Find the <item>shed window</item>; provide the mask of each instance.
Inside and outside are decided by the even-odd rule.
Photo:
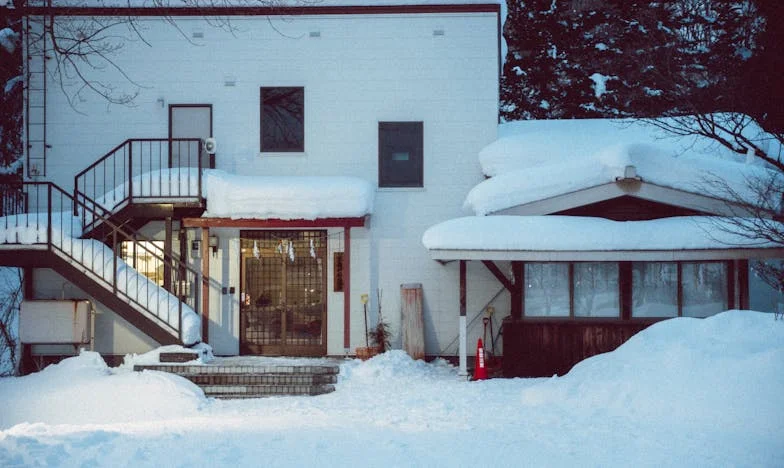
[[[554,316],[566,317],[570,316],[570,303],[569,270],[567,263],[526,263],[525,268],[525,292],[524,296],[526,316],[550,317]]]
[[[379,187],[423,187],[423,122],[379,122]]]
[[[619,283],[619,272],[617,263],[594,262],[574,263],[574,315],[580,317],[618,317],[620,310]]]
[[[304,152],[304,87],[260,87],[261,110],[260,139],[260,152]]]
[[[682,284],[683,290],[682,315],[688,317],[707,317],[728,309],[728,287],[727,263],[721,262],[714,262],[712,263],[685,263],[681,264],[682,272]]]
[[[632,267],[632,313],[634,317],[678,317],[678,264],[673,262],[633,262]]]

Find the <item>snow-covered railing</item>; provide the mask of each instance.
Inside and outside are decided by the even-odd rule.
[[[161,202],[202,201],[202,168],[210,167],[210,155],[203,150],[202,140],[195,138],[178,138],[170,139],[129,139],[119,145],[75,176],[74,183],[74,197],[83,205],[90,205],[93,200],[106,210],[112,211],[129,203],[154,203]],[[85,227],[94,220],[82,209],[81,216]]]
[[[24,199],[24,206],[19,206],[16,214],[0,217],[0,244],[36,246],[53,252],[79,269],[92,279],[178,337],[184,344],[192,344],[200,340],[200,319],[198,314],[200,273],[192,269],[178,259],[163,255],[137,233],[125,230],[113,224],[104,213],[96,211],[82,203],[77,203],[72,196],[51,182],[27,182],[20,185],[19,193],[13,194],[9,191],[2,192],[3,204],[7,198],[15,200]],[[139,272],[116,255],[122,242],[129,242],[126,248],[145,255],[152,261],[162,265],[169,271],[172,294]],[[82,220],[73,213],[86,212],[90,216],[110,226],[113,249],[98,241],[80,238],[82,234]]]

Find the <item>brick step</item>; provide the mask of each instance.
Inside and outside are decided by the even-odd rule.
[[[272,396],[282,396],[286,395],[293,396],[311,396],[320,395],[333,392],[335,390],[334,385],[328,384],[321,384],[319,385],[221,385],[217,386],[209,385],[199,386],[204,390],[205,395],[216,398],[250,398]]]
[[[251,398],[286,395],[318,395],[333,392],[339,370],[339,365],[307,365],[301,366],[259,365],[254,366],[240,365],[188,365],[168,364],[138,365],[134,366],[134,371],[153,370],[171,373],[187,378],[203,389],[207,396],[224,399]]]
[[[333,374],[270,374],[213,374],[181,375],[200,386],[231,385],[309,385],[332,384],[337,383],[337,375]]]

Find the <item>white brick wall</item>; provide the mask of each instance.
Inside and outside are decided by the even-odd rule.
[[[218,142],[217,167],[235,173],[266,175],[353,175],[377,183],[378,121],[424,121],[424,189],[378,190],[369,229],[352,229],[352,348],[364,345],[363,317],[359,294],[370,294],[371,324],[376,316],[376,289],[383,289],[383,315],[392,322],[396,343],[399,347],[399,288],[401,283],[423,283],[427,354],[437,354],[457,335],[457,264],[441,265],[430,259],[420,240],[425,229],[440,221],[468,214],[461,208],[465,195],[482,177],[476,156],[481,148],[496,138],[498,91],[498,35],[496,14],[472,14],[364,15],[276,18],[234,18],[235,34],[211,27],[198,18],[176,20],[184,34],[202,30],[204,37],[190,44],[175,30],[158,19],[142,19],[146,45],[140,41],[128,42],[115,60],[142,87],[133,107],[109,106],[97,96],[85,95],[74,111],[54,85],[50,85],[48,122],[51,148],[48,158],[49,179],[70,190],[76,173],[126,139],[168,136],[168,104],[204,103],[213,105],[213,133]],[[305,153],[272,155],[259,153],[259,86],[305,86]],[[501,286],[478,266],[469,266],[469,314],[482,306]],[[343,308],[341,295],[329,293],[328,353],[343,354]],[[237,322],[221,312],[214,331],[220,353],[236,349]],[[130,90],[117,74],[105,69],[95,75]],[[230,271],[238,268],[238,255],[222,257]],[[237,80],[234,87],[223,86],[226,78]],[[436,29],[445,31],[443,36],[433,36]],[[310,31],[318,31],[321,37],[310,37]],[[456,345],[445,351],[456,355]],[[498,301],[509,300],[505,292]],[[163,109],[156,100],[164,99]]]

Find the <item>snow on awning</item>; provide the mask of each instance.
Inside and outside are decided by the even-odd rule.
[[[206,170],[204,181],[207,203],[207,211],[203,214],[202,218],[305,220],[314,220],[326,218],[362,218],[372,213],[375,191],[375,187],[364,179],[349,177],[245,176],[233,174],[218,170]]]
[[[773,243],[753,240],[732,232],[732,223],[721,224],[720,218],[702,217],[677,217],[652,220],[619,222],[602,218],[567,216],[476,216],[452,219],[433,226],[424,233],[422,242],[435,260],[511,260],[546,261],[701,260],[735,259],[784,256],[784,247]]]

